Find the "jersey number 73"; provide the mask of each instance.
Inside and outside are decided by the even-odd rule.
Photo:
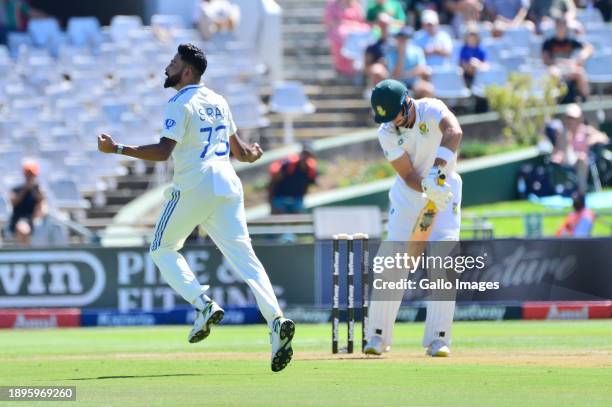
[[[207,141],[205,142],[205,146],[201,154],[200,153],[200,158],[204,158],[208,152],[209,148],[211,144],[211,140],[213,133],[218,134],[220,131],[228,129],[225,125],[221,125],[214,128],[210,127],[200,128],[200,133],[207,133]],[[221,134],[219,142],[225,145],[225,151],[215,151],[214,154],[218,156],[223,156],[229,153],[230,149],[229,146],[229,142],[226,134]]]

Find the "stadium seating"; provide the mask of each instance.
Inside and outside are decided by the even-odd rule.
[[[471,92],[465,85],[461,71],[457,66],[445,69],[438,69],[434,70],[431,77],[431,81],[434,87],[434,95],[439,98],[446,99],[466,99],[471,96]]]
[[[98,21],[95,17],[71,17],[68,21],[67,30],[67,34],[70,41],[73,45],[81,47],[86,46],[98,46],[102,41],[102,37],[100,25]]]
[[[375,41],[372,33],[368,31],[363,32],[354,32],[349,34],[345,40],[341,52],[343,56],[353,61],[353,65],[356,71],[361,71],[364,66],[364,52],[369,45]]]
[[[478,71],[474,78],[474,82],[471,89],[473,94],[480,97],[485,97],[485,87],[493,85],[501,86],[506,83],[507,78],[508,74],[506,68],[496,65],[492,65],[489,70],[484,70]]]
[[[271,110],[282,114],[284,119],[284,132],[285,130],[284,141],[285,144],[290,144],[294,142],[293,123],[293,117],[297,115],[314,113],[315,109],[314,105],[309,101],[306,95],[302,84],[296,81],[276,82],[270,103]]]
[[[225,94],[226,89],[238,125],[245,128],[265,127],[269,123],[264,116],[266,110],[260,99],[261,76],[266,70],[251,47],[229,37],[202,42],[197,31],[184,28],[183,21],[172,15],[154,15],[152,19],[152,27],[144,26],[139,16],[114,16],[109,27],[101,27],[96,17],[73,17],[69,19],[66,32],[62,32],[56,20],[48,18],[33,20],[27,33],[10,33],[7,46],[0,46],[0,165],[1,197],[6,198],[8,189],[22,181],[21,162],[26,158],[36,158],[41,166],[41,184],[51,191],[50,202],[57,207],[70,211],[90,207],[86,198],[99,205],[105,203],[103,192],[115,188],[118,178],[127,175],[129,166],[133,174],[144,176],[152,171],[146,163],[119,156],[101,154],[97,151],[96,134],[104,131],[129,144],[148,144],[157,140],[162,126],[165,103],[174,92],[163,89],[164,69],[174,54],[179,43],[187,41],[197,43],[206,49],[209,61],[209,69],[204,77],[205,84]],[[153,28],[167,30],[162,39],[158,39]],[[136,197],[140,191],[129,191]]]
[[[586,66],[585,66],[589,82],[595,84],[596,84],[598,92],[601,96],[603,85],[612,83],[612,54],[604,54],[606,55],[594,56],[586,61]]]

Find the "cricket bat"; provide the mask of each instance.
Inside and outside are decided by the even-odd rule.
[[[410,239],[407,245],[407,252],[410,257],[418,257],[424,252],[431,233],[435,217],[438,211],[434,202],[429,199],[421,211],[414,226]],[[445,179],[445,175],[441,174],[438,179],[438,185],[444,185]]]

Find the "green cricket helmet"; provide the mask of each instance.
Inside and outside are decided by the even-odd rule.
[[[392,79],[388,79],[379,82],[373,89],[371,96],[371,105],[375,114],[374,119],[376,123],[384,123],[389,122],[395,119],[402,109],[402,106],[408,95],[408,89],[403,83]]]

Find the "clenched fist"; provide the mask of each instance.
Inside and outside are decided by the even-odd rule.
[[[98,137],[98,150],[104,153],[115,153],[116,151],[116,144],[111,136],[107,134],[103,133],[101,133]]]

